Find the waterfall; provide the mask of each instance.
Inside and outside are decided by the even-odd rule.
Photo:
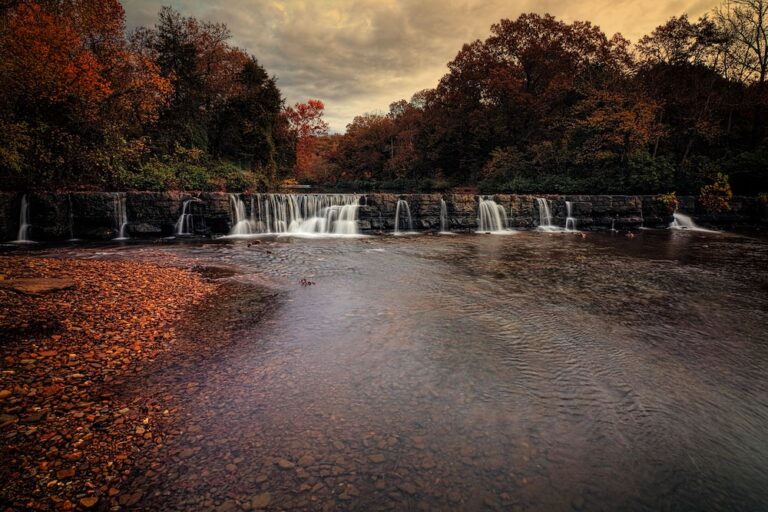
[[[400,214],[402,208],[404,211],[407,216],[407,227],[408,229],[406,233],[413,233],[413,227],[411,214],[408,202],[402,199],[399,199],[396,206],[395,218],[395,222],[394,235],[403,234],[400,230]]]
[[[230,231],[230,236],[236,236],[249,235],[253,233],[253,226],[246,216],[245,209],[245,205],[239,194],[229,194],[229,198],[231,211],[232,227]]]
[[[33,243],[29,238],[30,231],[32,227],[30,223],[29,204],[26,193],[24,194],[21,200],[19,224],[19,228],[16,243]]]
[[[717,231],[702,228],[695,224],[693,220],[690,216],[675,212],[673,215],[673,220],[669,227],[670,229],[681,230],[716,233]]]
[[[319,236],[323,235],[344,236],[359,235],[358,221],[358,213],[361,196],[349,194],[257,194],[251,197],[250,208],[250,215],[246,216],[245,202],[238,195],[230,194],[233,227],[229,236],[241,236],[265,234],[283,234],[295,236]]]
[[[576,232],[576,219],[572,215],[572,204],[569,200],[565,202],[566,206],[567,215],[566,219],[565,230],[571,232]]]
[[[539,224],[538,229],[545,231],[555,231],[560,229],[553,225],[552,220],[552,215],[548,200],[544,198],[536,198],[536,201],[539,213]]]
[[[113,197],[113,203],[115,224],[118,235],[114,240],[125,240],[129,238],[126,232],[128,224],[127,211],[127,204],[126,195],[123,193],[116,193]]]
[[[616,232],[617,230],[615,228],[615,218],[612,218],[611,221],[611,226],[610,231],[612,232]]]
[[[194,223],[191,204],[194,202],[199,202],[199,200],[194,197],[183,202],[181,214],[176,223],[175,228],[175,234],[178,236],[192,235],[194,232]]]
[[[640,228],[638,229],[643,230],[647,229],[644,225],[644,220],[643,205],[642,198],[640,198],[639,201],[639,211],[641,222]]]
[[[513,231],[508,229],[508,223],[506,213],[503,206],[488,198],[479,197],[478,218],[478,232],[485,232],[498,233],[505,232],[512,233]]]
[[[454,234],[448,230],[448,217],[447,204],[442,197],[440,200],[440,234]]]

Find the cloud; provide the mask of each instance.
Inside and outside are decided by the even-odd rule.
[[[695,19],[717,4],[717,0],[678,0],[662,3],[655,0],[593,0],[575,3],[567,0],[301,0],[176,0],[169,3],[182,13],[210,21],[226,23],[232,31],[234,43],[255,55],[268,71],[278,77],[278,83],[289,104],[316,97],[326,102],[326,117],[334,131],[342,131],[355,115],[373,111],[386,111],[390,103],[423,89],[433,87],[447,70],[446,65],[456,54],[464,43],[486,38],[492,24],[503,18],[514,18],[524,12],[550,13],[566,21],[590,20],[610,35],[618,31],[634,41],[672,16],[687,13]],[[160,5],[167,5],[167,1],[126,0],[124,4],[129,28],[154,24]]]

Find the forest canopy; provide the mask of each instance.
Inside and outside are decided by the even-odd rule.
[[[166,7],[160,10],[156,26],[126,33],[124,11],[118,0],[52,0],[15,2],[3,8],[0,41],[0,163],[4,186],[21,188],[243,189],[265,187],[293,167],[296,140],[283,113],[283,99],[275,81],[251,54],[229,44],[230,32],[223,24],[203,22]]]
[[[633,44],[618,34],[610,36],[587,21],[567,23],[552,16],[529,13],[493,24],[488,38],[463,45],[436,86],[390,105],[389,112],[360,114],[348,126],[345,134],[329,134],[320,99],[287,107],[275,80],[253,56],[229,43],[231,35],[226,25],[202,21],[163,7],[154,26],[126,32],[124,10],[117,0],[6,1],[0,8],[0,174],[4,189],[36,189],[252,190],[273,188],[286,179],[338,188],[427,190],[476,185],[483,191],[533,193],[694,193],[716,183],[747,195],[768,191],[768,149],[765,142],[768,111],[768,4],[762,0],[730,0],[694,22],[684,14],[672,18]]]
[[[724,174],[738,193],[752,193],[768,190],[768,152],[766,142],[768,43],[768,3],[757,0],[732,0],[695,22],[684,15],[672,18],[633,45],[619,34],[609,37],[589,22],[566,23],[548,15],[528,14],[492,25],[490,38],[466,44],[448,65],[448,72],[433,89],[417,92],[411,99],[392,102],[389,112],[361,115],[348,125],[346,133],[326,144],[315,175],[320,182],[332,179],[362,187],[395,187],[427,189],[479,184],[481,190],[498,192],[623,193],[653,193],[664,191],[695,193]]]

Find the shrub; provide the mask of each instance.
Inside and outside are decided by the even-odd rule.
[[[627,164],[627,173],[624,193],[652,193],[666,188],[670,186],[674,176],[675,170],[671,163],[665,158],[661,157],[654,158],[646,152],[636,152],[629,156]]]
[[[125,171],[121,173],[120,180],[124,183],[127,188],[138,190],[161,191],[177,188],[178,185],[173,167],[162,161],[154,159],[148,162],[135,171]]]
[[[669,214],[673,213],[677,210],[678,204],[678,200],[675,192],[669,192],[669,193],[657,195],[655,199],[665,206]]]
[[[727,175],[718,172],[713,182],[707,185],[703,186],[700,190],[699,200],[706,210],[712,213],[717,213],[730,210],[730,201],[733,196],[728,177]]]

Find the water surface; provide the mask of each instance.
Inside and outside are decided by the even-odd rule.
[[[140,506],[147,509],[250,508],[324,510],[759,510],[768,507],[768,249],[764,241],[724,234],[644,231],[632,239],[616,234],[575,235],[525,232],[509,237],[473,235],[317,240],[274,239],[250,246],[245,242],[205,243],[101,250],[127,257],[161,258],[166,254],[178,254],[237,270],[233,280],[255,283],[278,292],[278,306],[263,321],[247,329],[241,340],[205,367],[178,370],[172,379],[190,391],[182,411],[181,433],[167,448],[166,460],[133,484],[146,490]],[[301,278],[317,283],[300,287]]]

